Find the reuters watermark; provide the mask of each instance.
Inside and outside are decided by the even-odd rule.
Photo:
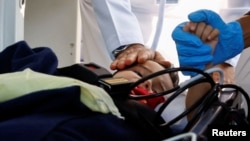
[[[245,125],[240,126],[236,125],[228,126],[213,125],[208,128],[209,129],[207,134],[208,136],[209,141],[215,139],[229,138],[240,139],[240,141],[242,141],[249,140],[250,134],[250,127],[248,125],[244,126]]]

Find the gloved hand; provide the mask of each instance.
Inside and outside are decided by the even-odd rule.
[[[204,69],[206,62],[207,64],[212,56],[212,60],[213,65],[217,65],[237,55],[242,51],[244,47],[244,43],[241,25],[236,21],[231,22],[227,24],[222,20],[218,14],[210,10],[199,10],[195,12],[190,13],[188,17],[190,21],[195,22],[204,22],[219,30],[220,34],[219,35],[219,40],[214,51],[213,56],[210,55],[209,49],[205,49],[206,45],[196,38],[192,34],[184,33],[184,31],[179,31],[182,24],[176,27],[172,33],[172,37],[176,43],[177,47],[177,51],[179,56],[180,66],[191,66],[200,69]],[[190,75],[189,73],[184,75]],[[212,48],[207,46],[207,48]]]
[[[186,22],[179,24],[173,31],[172,33],[172,37],[176,44],[179,61],[181,67],[192,67],[203,70],[205,69],[205,65],[213,61],[212,50],[212,48],[207,44],[203,43],[201,39],[199,37],[192,33],[184,31],[183,28],[186,24]],[[191,72],[183,71],[185,72],[182,72],[184,75],[193,76],[197,74],[195,72]]]
[[[213,27],[218,29],[220,33],[219,36],[219,41],[215,49],[214,54],[213,64],[216,65],[221,63],[233,57],[242,52],[242,51],[244,47],[243,32],[241,26],[237,21],[229,22],[228,24],[224,23],[224,22],[218,14],[210,10],[198,10],[198,11],[191,13],[188,17],[190,21],[195,22],[205,22]]]

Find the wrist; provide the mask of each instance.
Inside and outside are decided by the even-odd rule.
[[[250,15],[249,15],[250,13],[248,13],[242,17],[241,18],[237,20],[240,24],[242,29],[243,34],[242,37],[243,35],[244,44],[244,48],[249,47],[250,45],[250,30],[249,25],[250,19]]]
[[[122,46],[121,46],[117,48],[113,51],[112,52],[113,56],[116,58],[122,51],[126,50],[129,46],[130,45],[124,45]]]
[[[144,45],[140,44],[139,44],[135,43],[137,44],[132,44],[124,45],[119,47],[113,51],[112,52],[112,53],[115,58],[122,52],[128,48],[131,47],[135,48],[136,47],[140,47],[144,48]]]

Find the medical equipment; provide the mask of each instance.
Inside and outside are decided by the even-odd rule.
[[[157,26],[155,33],[152,45],[151,44],[151,49],[154,50],[156,50],[159,40],[163,25],[164,20],[165,6],[166,0],[160,0],[159,6],[158,19],[157,24],[156,28]]]
[[[186,133],[194,133],[200,141],[208,139],[210,135],[209,133],[211,126],[215,127],[219,124],[229,127],[232,124],[240,126],[245,125],[249,125],[250,121],[250,116],[245,114],[245,112],[240,105],[243,97],[246,101],[249,108],[250,106],[250,100],[248,94],[241,88],[232,84],[223,84],[224,77],[221,69],[217,69],[215,68],[204,71],[192,68],[181,67],[179,68],[171,68],[160,71],[147,76],[135,82],[131,82],[109,78],[111,75],[105,75],[108,77],[93,77],[100,79],[95,81],[95,85],[104,88],[107,92],[111,94],[119,109],[129,118],[129,122],[141,122],[138,126],[142,126],[151,130],[151,134],[155,134],[162,139],[166,139],[175,136]],[[192,71],[198,73],[198,75],[181,83],[173,88],[162,92],[146,95],[134,95],[130,94],[130,91],[139,84],[147,80],[158,76],[167,73],[177,72],[178,71]],[[187,109],[170,121],[166,122],[161,119],[161,116],[165,108],[179,95],[191,87],[203,82],[207,82],[210,84],[211,88],[202,99],[197,102],[191,107]],[[165,95],[170,95],[166,101],[161,106],[157,112],[155,112],[137,102],[137,100],[148,99]],[[186,126],[177,133],[172,133],[170,127],[195,109],[198,109],[192,119],[191,118]],[[209,74],[215,72],[220,72],[220,82],[215,83]],[[102,70],[102,67],[97,65],[93,72],[96,75],[103,75],[103,73],[96,73],[96,68]],[[93,70],[92,67],[85,67],[83,68]],[[122,88],[121,91],[117,91],[117,89]],[[103,70],[104,74],[108,71]],[[250,113],[250,109],[248,108],[248,113]],[[84,73],[76,73],[78,74],[85,74]],[[110,81],[104,81],[108,79]],[[117,87],[114,89],[111,87]],[[113,93],[112,90],[116,90]]]
[[[165,139],[162,141],[177,141],[183,139],[184,140],[188,140],[186,139],[190,138],[190,141],[197,141],[197,135],[196,134],[192,132],[187,132],[189,133],[185,133],[177,135],[173,137],[167,138],[169,139]]]
[[[137,136],[145,138],[149,141],[158,141],[172,137],[187,132],[192,132],[196,134],[198,138],[207,138],[207,132],[210,128],[204,125],[220,123],[226,126],[230,124],[237,125],[249,125],[249,118],[239,105],[241,98],[238,98],[242,93],[245,98],[248,108],[250,101],[248,95],[240,87],[233,85],[222,85],[223,75],[222,70],[209,70],[205,72],[192,68],[167,68],[144,77],[135,82],[128,82],[123,79],[111,79],[112,75],[102,67],[95,64],[77,64],[63,68],[57,68],[57,58],[50,48],[43,47],[31,49],[26,42],[18,42],[0,53],[1,60],[1,82],[2,88],[0,108],[2,115],[0,119],[0,136],[5,140],[14,141],[22,139],[27,140],[39,140],[36,138],[48,137],[46,131],[53,134],[58,130],[50,130],[57,126],[69,128],[82,136],[94,135],[88,133],[82,134],[85,130],[89,131],[86,124],[92,127],[95,122],[97,129],[100,125],[102,129],[110,129],[110,124],[122,130],[122,133],[132,131]],[[148,95],[132,95],[131,90],[143,81],[163,74],[177,72],[180,71],[194,71],[199,74],[195,77],[176,85],[172,88],[162,92],[152,93],[148,93]],[[192,106],[174,115],[172,119],[166,121],[162,116],[163,110],[169,107],[175,101],[178,96],[191,87],[206,81],[211,87],[204,97]],[[156,97],[169,95],[168,99],[162,102],[158,110],[153,109],[147,105],[140,102],[140,99],[150,99]],[[197,111],[187,124],[185,122],[184,126],[177,131],[174,127],[175,123],[184,117],[195,108]],[[215,83],[209,74],[214,71],[218,71],[221,75],[219,83]],[[80,122],[81,131],[80,129],[68,125],[72,123],[78,127]],[[232,95],[224,94],[229,90],[236,93]],[[103,119],[108,118],[107,122],[112,122],[109,124],[103,124]],[[114,123],[112,119],[122,122],[122,125]],[[36,134],[29,135],[30,131],[36,131]],[[17,134],[21,136],[7,136],[10,134]],[[102,117],[102,121],[95,120],[100,116]],[[52,119],[55,119],[55,124],[50,124]],[[90,125],[85,121],[93,120]],[[220,100],[219,97],[224,97],[225,100]],[[61,136],[65,136],[65,132],[62,132]],[[110,130],[105,130],[108,135]],[[45,128],[39,128],[41,124]],[[60,122],[67,123],[62,125]],[[112,130],[112,133],[118,130]],[[100,134],[104,132],[99,130]],[[109,135],[106,139],[110,139]],[[131,127],[128,130],[127,126]]]
[[[190,14],[189,15],[189,20],[193,22],[203,22],[211,24],[212,28],[217,28],[220,32],[219,38],[221,38],[216,46],[213,56],[214,56],[213,63],[215,65],[219,64],[226,60],[231,58],[242,52],[242,51],[244,47],[244,40],[242,35],[243,33],[241,25],[238,21],[235,20],[228,23],[225,23],[220,16],[216,13],[210,10],[199,10]],[[229,50],[232,52],[228,53],[228,51]],[[222,54],[220,53],[225,52]]]
[[[78,137],[82,137],[89,136],[94,138],[97,133],[107,137],[107,141],[111,138],[109,130],[105,130],[111,127],[116,127],[122,130],[122,133],[126,132],[135,133],[141,137],[145,137],[150,141],[158,141],[170,138],[183,133],[190,132],[194,133],[199,138],[206,138],[206,131],[210,129],[202,126],[208,117],[216,120],[210,120],[204,124],[226,121],[222,124],[234,123],[241,124],[240,121],[249,126],[249,114],[247,118],[241,108],[233,105],[238,105],[238,99],[232,97],[232,101],[237,104],[228,104],[223,101],[218,100],[218,96],[225,96],[223,89],[228,88],[232,89],[243,94],[247,102],[248,108],[250,104],[248,95],[238,87],[234,85],[222,85],[223,76],[221,72],[221,81],[217,85],[210,76],[210,72],[222,70],[213,70],[204,72],[193,68],[168,68],[150,75],[142,78],[136,82],[128,82],[123,79],[112,79],[112,74],[97,64],[77,64],[63,68],[57,68],[57,58],[51,49],[45,47],[32,49],[24,42],[19,42],[7,48],[7,49],[0,54],[2,59],[1,65],[2,71],[2,75],[6,77],[10,83],[6,84],[13,84],[8,75],[19,75],[26,78],[26,79],[19,79],[18,83],[27,84],[28,89],[34,87],[40,90],[30,91],[21,96],[1,102],[1,114],[0,130],[1,137],[7,140],[16,141],[21,139],[28,140],[38,140],[43,137],[52,137],[60,131],[60,137],[65,137],[66,133],[58,130],[58,126],[62,129],[68,128],[68,131],[76,131]],[[177,72],[180,71],[196,71],[199,75],[177,85],[172,89],[153,94],[145,95],[131,95],[130,90],[142,81],[156,77],[162,74]],[[161,116],[162,112],[177,96],[191,87],[202,82],[208,82],[212,87],[203,99],[190,108],[186,110],[167,122]],[[147,99],[164,95],[169,95],[168,99],[160,106],[159,110],[156,111],[137,101],[143,99]],[[173,132],[172,125],[187,115],[193,108],[198,108],[197,113],[180,132]],[[125,119],[125,123],[119,118],[110,113],[104,114],[97,112],[107,110],[120,114]],[[211,116],[208,116],[213,109],[222,109]],[[236,119],[231,122],[231,115],[237,115]],[[92,104],[93,108],[89,109],[86,104]],[[87,131],[91,130],[90,133],[83,134],[82,130]],[[61,82],[61,80],[70,80],[70,83]],[[82,87],[78,87],[75,83],[84,84]],[[27,68],[34,70],[32,71],[22,71]],[[121,133],[113,128],[112,132]],[[36,84],[39,82],[44,82],[41,86]],[[100,131],[92,131],[100,128],[104,129]],[[5,87],[4,78],[1,82]],[[87,100],[85,104],[79,101]],[[53,85],[60,84],[59,88]],[[37,134],[28,134],[33,131]],[[11,134],[18,134],[14,136],[8,136]],[[27,83],[23,82],[28,82],[27,79],[33,82]],[[60,82],[54,82],[56,78]],[[121,126],[117,122],[123,122]],[[53,125],[50,121],[55,121]],[[200,131],[200,127],[205,128]],[[6,95],[14,94],[11,92]],[[10,89],[14,91],[13,86]],[[20,90],[15,92],[19,94]],[[67,136],[73,138],[76,136]],[[99,108],[95,109],[99,104]],[[107,93],[111,96],[110,98]]]
[[[170,4],[177,3],[178,3],[178,0],[157,0],[157,3],[159,3],[158,18],[156,27],[156,31],[155,32],[153,41],[151,47],[152,50],[156,50],[156,49],[158,45],[159,40],[162,30],[164,21],[165,7],[166,3],[172,3]]]
[[[223,72],[219,69],[211,69],[204,72],[209,74],[213,72],[218,71],[221,77],[219,83],[214,83],[211,77],[201,72],[199,72],[209,79],[204,81],[209,82],[212,88],[206,95],[203,100],[198,103],[195,103],[192,108],[186,110],[178,116],[172,120],[167,123],[162,124],[161,126],[170,126],[178,121],[185,116],[191,111],[195,108],[200,107],[193,119],[191,119],[181,133],[191,132],[196,133],[199,138],[205,140],[210,137],[209,131],[213,126],[218,128],[221,126],[232,128],[231,125],[239,126],[246,130],[245,126],[249,126],[250,116],[245,114],[246,110],[244,112],[240,105],[242,100],[241,94],[246,101],[248,106],[247,114],[249,112],[250,100],[248,94],[241,88],[236,85],[228,84],[223,84]],[[173,99],[178,95],[185,90],[190,87],[198,83],[203,82],[201,75],[192,78],[180,84],[178,88],[174,88],[166,92],[160,93],[153,95],[148,95],[147,98],[171,93],[172,95],[160,108],[158,112],[159,117],[162,113],[162,112]],[[187,71],[193,70],[191,71],[197,72],[198,71],[188,68],[175,68],[171,69],[165,70],[167,72],[175,71],[179,69],[183,71]],[[131,97],[137,100],[145,96],[133,96]],[[152,75],[144,78],[147,79],[157,76],[156,73]],[[140,80],[133,85],[139,84],[145,80]],[[160,74],[164,72],[165,71],[160,72],[156,72]]]
[[[105,90],[112,96],[116,96],[127,95],[129,92],[129,87],[131,83],[131,82],[126,79],[120,78],[112,78],[112,74],[109,71],[95,63],[91,62],[92,63],[85,64],[81,63],[79,64],[75,64],[67,67],[59,68],[58,70],[58,74],[63,76],[67,76],[78,79],[82,81],[86,82],[90,84],[96,85],[103,88]]]

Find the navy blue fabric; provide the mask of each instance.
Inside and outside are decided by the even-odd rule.
[[[142,136],[143,136],[139,131],[132,127],[123,120],[111,114],[104,114],[91,111],[90,109],[80,102],[80,90],[79,86],[72,86],[72,87],[50,90],[36,92],[17,98],[1,103],[0,104],[0,140],[3,141],[57,141],[100,141],[104,140],[111,141],[138,141],[142,140],[145,141]]]
[[[147,135],[144,135],[134,128],[131,128],[128,123],[126,125],[124,121],[118,119],[112,115],[108,114],[109,115],[97,114],[94,116],[89,116],[85,118],[84,119],[80,117],[70,120],[66,122],[54,129],[54,131],[49,134],[45,140],[48,141],[58,141],[56,140],[63,141],[147,141],[147,139],[142,137]]]
[[[0,54],[0,73],[4,73],[11,72],[21,71],[27,68],[29,68],[35,71],[48,74],[53,74],[55,73],[58,66],[58,60],[55,54],[50,48],[46,47],[37,47],[32,49],[26,42],[27,41],[20,41],[10,46],[9,46],[3,50]]]
[[[35,92],[4,102],[0,102],[0,141],[150,141],[153,139],[148,137],[152,137],[149,130],[149,134],[144,131],[143,126],[133,124],[138,121],[131,122],[126,120],[125,121],[111,114],[104,114],[97,112],[93,112],[82,103],[80,101],[80,90],[79,86],[72,86],[72,87],[40,91]],[[46,47],[38,47],[31,49],[25,41],[20,41],[8,47],[0,53],[0,74],[19,71],[29,68],[35,71],[48,74],[56,75],[58,61],[56,56],[50,48]]]

